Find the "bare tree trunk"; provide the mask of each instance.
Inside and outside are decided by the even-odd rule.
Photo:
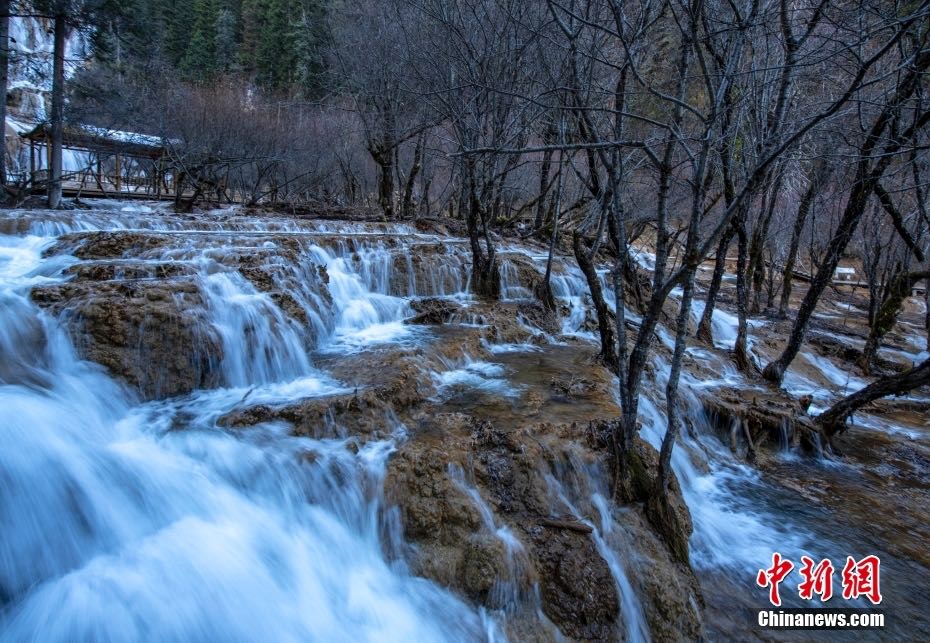
[[[473,255],[472,277],[471,286],[473,292],[480,297],[487,299],[496,300],[500,298],[500,272],[496,254],[487,255],[482,252]],[[468,219],[472,216],[467,214]]]
[[[671,457],[680,429],[681,420],[679,416],[678,399],[678,390],[682,360],[687,343],[691,304],[694,290],[694,274],[692,271],[685,279],[677,320],[676,338],[669,377],[666,388],[667,429],[660,448],[655,492],[647,501],[647,516],[663,537],[675,557],[686,564],[689,560],[688,549],[688,532],[685,526],[681,524],[670,500],[670,486],[672,475]]]
[[[0,128],[3,144],[0,150],[0,185],[5,185],[7,181],[6,150],[6,117],[7,113],[6,100],[8,85],[9,47],[9,26],[10,0],[0,0]]]
[[[775,282],[775,259],[773,251],[769,248],[768,252],[768,259],[767,264],[769,267],[766,274],[765,284],[766,288],[766,302],[765,307],[768,312],[774,310],[775,292],[776,287]]]
[[[552,311],[556,310],[555,300],[551,288],[551,275],[555,248],[557,244],[560,231],[559,227],[561,216],[562,178],[561,160],[560,162],[555,199],[553,199],[555,206],[553,217],[553,224],[548,251],[546,269],[543,281],[537,287],[536,295],[546,309]]]
[[[748,249],[748,241],[745,226],[745,212],[737,223],[738,253],[736,275],[738,330],[734,348],[734,356],[738,366],[743,371],[749,370],[752,364],[748,354],[748,323],[747,319],[748,303],[747,272],[746,268]]]
[[[501,295],[500,273],[495,250],[488,231],[486,218],[482,211],[482,204],[477,193],[474,162],[469,159],[466,163],[464,181],[459,209],[464,212],[472,254],[471,289],[478,297],[497,301]],[[485,242],[486,253],[482,248],[482,236]]]
[[[761,232],[757,230],[750,243],[749,256],[749,265],[747,277],[751,289],[750,304],[750,311],[754,314],[759,314],[761,311],[761,294],[765,279],[764,250],[765,236],[767,232]]]
[[[894,327],[899,312],[904,300],[910,296],[914,285],[922,279],[930,278],[930,270],[926,270],[900,274],[893,278],[887,288],[882,301],[870,326],[870,332],[858,364],[865,374],[870,374],[872,363],[881,343],[882,338]]]
[[[808,324],[821,295],[831,280],[842,255],[858,224],[872,190],[872,184],[863,177],[857,177],[857,181],[850,196],[844,215],[826,250],[826,254],[819,267],[798,310],[798,314],[787,343],[780,357],[767,364],[762,375],[769,381],[780,384],[786,370],[799,351],[804,340]]]
[[[820,425],[829,438],[845,428],[846,420],[857,410],[869,402],[888,396],[905,394],[918,387],[930,384],[930,358],[909,370],[899,374],[879,379],[862,389],[844,398],[816,418],[816,422]]]
[[[927,350],[930,351],[930,279],[925,280],[925,327],[927,334]]]
[[[379,150],[378,153],[372,152],[372,155],[378,167],[378,203],[386,220],[393,220],[394,216],[393,198],[394,180],[393,155],[390,150],[384,151]]]
[[[606,303],[598,276],[587,247],[580,233],[575,231],[572,238],[575,257],[586,279],[596,313],[601,344],[601,350],[599,358],[612,372],[617,372],[619,367],[615,348],[616,343],[611,315]]]
[[[745,216],[745,205],[741,209],[722,236],[718,244],[715,260],[715,268],[705,302],[705,306],[697,331],[698,338],[712,345],[713,341],[712,322],[716,301],[726,269],[726,257],[733,237],[737,232],[737,225]],[[732,141],[724,137],[722,148],[719,152],[723,187],[723,194],[726,207],[730,208],[735,198],[735,189],[732,173]],[[725,131],[729,129],[732,116],[733,105],[732,89],[727,91],[724,97],[723,126]]]
[[[869,200],[881,178],[897,153],[925,127],[930,119],[930,112],[923,111],[904,132],[897,132],[880,149],[876,150],[887,128],[897,128],[895,114],[914,92],[919,80],[930,66],[930,52],[922,52],[915,59],[913,66],[899,82],[893,99],[886,105],[871,127],[859,151],[855,179],[841,220],[828,245],[825,256],[799,308],[797,317],[787,344],[780,356],[765,367],[763,377],[771,382],[780,384],[788,367],[799,352],[811,317],[822,293],[831,280],[838,264],[861,219]]]
[[[402,218],[412,218],[414,214],[413,199],[413,191],[416,180],[422,168],[422,158],[424,143],[424,138],[422,134],[417,140],[413,157],[413,164],[408,175],[402,205]]]
[[[725,272],[726,264],[726,256],[735,230],[731,227],[721,238],[717,248],[717,253],[715,259],[715,267],[707,293],[704,310],[696,334],[697,338],[709,344],[713,344],[712,318],[716,302]]]
[[[668,486],[671,475],[671,456],[674,444],[679,432],[680,424],[678,409],[678,387],[680,376],[682,360],[687,343],[691,304],[693,296],[694,284],[693,275],[686,278],[683,289],[683,295],[680,303],[677,321],[676,337],[669,377],[666,387],[667,429],[661,446],[658,472],[659,490],[662,495],[667,494]]]
[[[549,177],[552,153],[551,149],[544,152],[540,171],[539,188],[539,192],[535,216],[534,229],[539,230],[543,226],[545,210],[545,196],[549,182]],[[547,137],[544,141],[548,142],[551,137]]]
[[[59,206],[62,194],[62,156],[63,134],[64,88],[64,67],[66,32],[66,16],[62,13],[57,13],[54,18],[53,80],[51,118],[50,155],[48,190],[48,206],[53,209]]]
[[[780,171],[768,195],[768,199],[765,205],[762,218],[753,232],[749,252],[749,263],[747,279],[751,280],[752,290],[752,298],[751,309],[754,314],[760,312],[761,306],[761,294],[764,283],[765,277],[764,248],[771,222],[777,203],[777,196],[781,189],[784,174]]]
[[[791,240],[782,277],[782,290],[779,305],[779,316],[786,317],[791,295],[793,275],[800,244],[801,236],[818,189],[820,185],[820,180],[812,179],[800,202],[792,233]]]

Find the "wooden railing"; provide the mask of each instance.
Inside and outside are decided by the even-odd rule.
[[[90,169],[62,173],[62,189],[65,194],[76,196],[93,196],[165,199],[175,198],[175,183],[169,178],[158,178],[146,176],[119,174],[100,174]],[[32,190],[43,190],[48,180],[48,171],[43,169],[32,172],[8,174],[8,182],[32,186]]]

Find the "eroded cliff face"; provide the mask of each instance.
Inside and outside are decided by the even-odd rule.
[[[389,637],[408,630],[384,630],[386,612],[404,613],[401,622],[438,639],[585,640],[687,640],[738,637],[750,631],[733,610],[754,605],[751,579],[773,550],[839,552],[858,513],[835,506],[809,479],[820,479],[836,497],[848,477],[837,468],[817,469],[807,407],[827,399],[822,392],[802,400],[797,391],[815,381],[816,369],[794,375],[794,391],[768,391],[736,372],[724,347],[696,345],[686,355],[683,387],[685,430],[674,454],[670,505],[620,501],[613,483],[609,433],[618,415],[615,378],[596,362],[597,336],[583,278],[567,259],[557,260],[553,283],[557,311],[547,311],[533,297],[545,264],[545,248],[501,240],[501,302],[478,301],[468,294],[468,244],[434,225],[320,222],[231,210],[182,217],[156,208],[128,206],[123,210],[18,213],[0,220],[14,260],[7,264],[12,320],[2,341],[18,347],[0,365],[2,381],[23,384],[22,395],[71,380],[71,369],[87,382],[103,375],[81,363],[59,366],[48,356],[60,331],[79,356],[104,368],[106,397],[119,399],[119,409],[102,420],[123,444],[126,432],[158,450],[147,458],[156,470],[174,457],[194,458],[201,473],[154,492],[172,511],[139,509],[148,530],[162,530],[171,511],[187,516],[187,498],[218,492],[195,487],[205,478],[251,507],[257,495],[273,523],[297,534],[285,549],[275,541],[227,542],[228,535],[253,528],[247,508],[233,531],[219,529],[216,546],[233,548],[253,562],[252,576],[287,581],[283,597],[302,604],[316,594],[349,595],[354,582],[396,595],[390,607],[371,597],[361,615],[332,610],[332,621]],[[665,430],[662,393],[668,366],[668,333],[661,325],[640,409],[641,437],[636,446],[647,483],[655,476],[657,447]],[[881,444],[897,474],[874,480],[867,488],[888,495],[890,479],[912,488],[922,477],[925,447]],[[128,550],[143,546],[132,531],[97,535],[93,523],[72,558],[78,561],[115,541]],[[799,497],[835,514],[836,530],[783,509]],[[62,483],[94,517],[107,511],[78,474]],[[0,585],[13,604],[37,610],[26,578]],[[218,579],[211,590],[247,605],[259,598],[249,588]],[[902,573],[915,541],[897,538],[888,565]],[[209,561],[183,545],[172,552],[206,579]],[[320,628],[320,618],[309,613],[284,624],[280,635]],[[91,391],[75,399],[74,415],[111,402]],[[133,474],[135,460],[114,465],[142,489],[150,472]],[[897,496],[896,511],[924,511],[910,492]],[[336,567],[318,570],[295,553],[307,549]],[[62,581],[70,563],[41,577],[54,586]],[[897,421],[911,411],[891,405],[883,412]],[[892,533],[901,519],[887,515],[883,531]],[[309,578],[325,578],[326,588],[311,588]],[[71,391],[42,394],[70,401]],[[90,452],[75,455],[75,461],[100,459]],[[29,396],[23,409],[42,407]],[[826,346],[823,332],[810,345]],[[718,343],[730,327],[720,323]]]

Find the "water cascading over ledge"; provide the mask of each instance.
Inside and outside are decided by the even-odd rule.
[[[0,398],[13,413],[3,422],[0,503],[5,532],[0,571],[4,637],[29,638],[41,626],[46,640],[215,638],[456,640],[548,638],[658,640],[701,636],[703,582],[750,575],[762,550],[806,551],[812,538],[765,503],[770,491],[717,439],[699,398],[686,396],[690,426],[672,462],[693,521],[691,563],[702,576],[675,561],[638,506],[618,507],[610,499],[606,442],[596,428],[617,415],[612,377],[590,363],[596,338],[582,275],[567,261],[558,261],[553,286],[559,313],[549,315],[528,296],[546,261],[543,249],[516,246],[501,253],[503,302],[491,305],[468,296],[468,248],[460,239],[383,224],[341,224],[241,216],[234,210],[187,218],[142,207],[130,211],[22,212],[0,220],[0,277],[4,301],[0,347]],[[642,405],[642,437],[657,447],[665,430],[661,395],[668,364],[661,349],[651,367],[655,381]],[[732,376],[708,353],[709,370]],[[756,501],[749,507],[741,496],[747,488]]]

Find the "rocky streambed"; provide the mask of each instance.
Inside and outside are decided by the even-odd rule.
[[[0,340],[0,398],[8,412],[2,435],[0,517],[11,537],[0,548],[1,628],[7,638],[83,639],[377,640],[678,640],[762,637],[744,608],[764,606],[753,578],[776,548],[787,556],[881,553],[889,571],[885,589],[912,626],[926,627],[925,543],[927,427],[921,408],[876,414],[847,438],[856,445],[843,462],[824,463],[808,455],[800,395],[812,392],[815,407],[839,392],[827,368],[797,371],[786,392],[772,392],[734,370],[725,346],[694,345],[687,358],[687,431],[675,453],[678,524],[689,549],[685,558],[649,522],[646,506],[614,502],[610,479],[609,429],[617,414],[614,379],[595,361],[594,324],[582,278],[567,259],[556,262],[557,313],[548,313],[531,297],[546,259],[541,246],[503,242],[502,302],[486,303],[468,296],[468,246],[440,226],[326,222],[222,211],[182,217],[151,206],[117,205],[108,209],[65,212],[19,211],[0,217],[3,312]],[[661,395],[668,351],[661,333],[642,413],[640,457],[652,471],[665,424]],[[723,310],[715,320],[723,344],[731,327]],[[810,350],[814,364],[835,366],[831,356]],[[897,504],[862,505],[865,498],[893,498]],[[867,492],[854,479],[868,471]]]

